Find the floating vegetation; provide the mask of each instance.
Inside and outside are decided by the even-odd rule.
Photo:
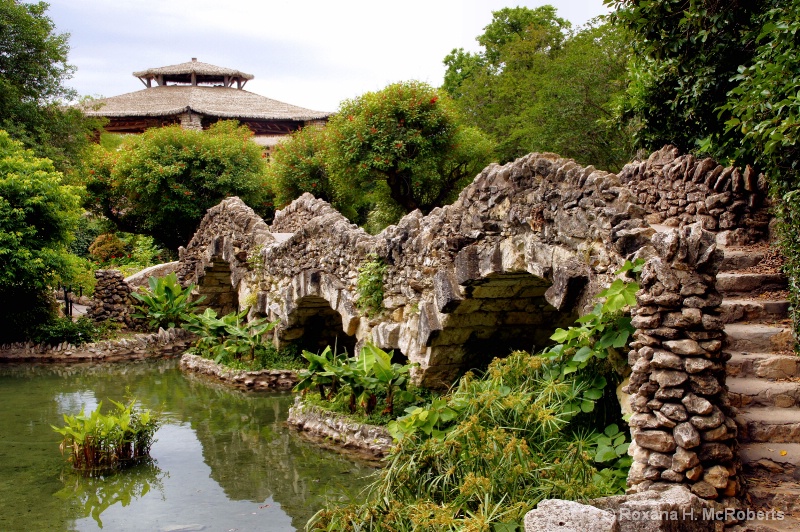
[[[84,408],[78,415],[72,416],[64,414],[65,427],[51,427],[63,437],[60,447],[62,454],[67,455],[74,468],[90,476],[100,475],[112,470],[134,464],[149,456],[151,446],[154,441],[153,437],[160,423],[157,417],[148,410],[137,409],[135,398],[128,405],[111,400],[115,408],[111,413],[101,414],[102,402],[99,403],[97,409],[88,415],[84,413]]]

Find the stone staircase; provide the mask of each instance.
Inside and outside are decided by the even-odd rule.
[[[788,318],[787,283],[785,277],[768,264],[768,248],[761,246],[752,248],[724,249],[725,257],[717,278],[717,288],[723,296],[721,312],[728,338],[726,348],[730,356],[727,366],[727,382],[731,404],[738,410],[736,420],[739,430],[740,449],[750,498],[748,506],[754,510],[779,510],[787,513],[784,521],[751,521],[736,529],[745,531],[800,530],[800,358],[793,352],[794,342],[791,324]]]

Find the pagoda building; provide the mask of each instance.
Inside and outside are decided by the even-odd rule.
[[[240,71],[200,62],[194,57],[191,62],[155,68],[133,73],[146,87],[142,90],[112,97],[94,100],[91,108],[84,108],[87,115],[106,117],[109,121],[105,128],[110,133],[141,133],[149,128],[178,124],[187,129],[205,129],[219,120],[233,119],[250,128],[254,133],[255,142],[268,148],[274,146],[284,136],[307,125],[324,125],[330,113],[310,110],[275,100],[244,90],[247,81],[252,80],[255,76]]]

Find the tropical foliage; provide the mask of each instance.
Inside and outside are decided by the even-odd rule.
[[[196,299],[191,299],[191,293],[195,285],[191,284],[184,289],[180,284],[175,273],[162,277],[149,277],[148,282],[149,289],[142,292],[132,292],[131,296],[143,304],[135,307],[138,311],[133,317],[147,320],[148,326],[152,329],[177,327],[182,322],[187,320],[204,299],[204,295]]]
[[[396,400],[406,403],[415,399],[414,394],[408,391],[408,376],[411,368],[410,364],[392,363],[392,352],[388,353],[368,342],[360,351],[357,357],[347,357],[343,354],[337,354],[328,346],[320,355],[306,351],[301,354],[309,363],[308,367],[299,373],[300,380],[293,391],[300,392],[316,389],[320,398],[332,405],[346,403],[348,414],[354,414],[361,408],[367,417],[371,416],[379,406],[383,406],[380,414],[390,420],[394,418]]]
[[[622,376],[612,361],[627,344],[631,331],[630,320],[624,316],[638,287],[635,281],[620,279],[599,295],[603,300],[574,327],[556,330],[552,338],[559,343],[537,356],[518,351],[503,359],[495,359],[481,378],[468,372],[445,397],[436,398],[424,406],[411,405],[405,415],[387,425],[398,442],[388,465],[365,503],[321,510],[309,523],[310,530],[521,530],[523,516],[544,498],[584,499],[623,492],[631,459],[627,455],[626,431],[619,429],[623,422],[614,391]],[[619,274],[640,269],[640,265],[627,263]]]
[[[148,457],[155,433],[160,423],[157,417],[150,410],[137,409],[135,399],[126,404],[110,400],[115,408],[108,414],[101,414],[102,401],[91,414],[85,414],[83,409],[75,416],[64,414],[65,427],[51,427],[63,437],[60,447],[62,454],[67,454],[74,468],[89,475],[100,475],[113,469],[134,463]]]

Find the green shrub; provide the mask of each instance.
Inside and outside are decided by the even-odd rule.
[[[169,249],[175,250],[189,241],[207,210],[229,196],[238,196],[257,211],[262,212],[271,205],[264,175],[265,165],[260,147],[251,141],[252,131],[229,120],[215,123],[206,131],[185,130],[178,126],[148,129],[145,133],[127,138],[118,150],[110,153],[97,147],[87,182],[87,208],[113,221],[119,230],[152,236]]]
[[[0,131],[0,301],[6,302],[0,310],[0,343],[25,339],[37,324],[46,322],[54,316],[52,299],[47,292],[69,277],[69,256],[66,249],[72,229],[80,214],[78,194],[74,188],[62,184],[62,176],[49,160],[35,157],[31,151],[23,149],[21,144],[10,139],[6,131]]]
[[[89,248],[94,241],[102,234],[113,231],[113,225],[104,218],[85,213],[79,218],[73,233],[73,239],[69,245],[69,250],[72,254],[88,259],[90,255]]]
[[[544,498],[583,499],[610,494],[613,490],[598,477],[590,455],[591,435],[570,430],[572,415],[564,413],[566,405],[578,399],[585,389],[574,377],[564,381],[554,378],[546,358],[515,352],[506,359],[493,361],[483,379],[466,374],[447,397],[425,408],[412,407],[408,415],[414,417],[415,430],[405,435],[390,457],[389,463],[364,504],[321,510],[309,523],[310,530],[435,530],[496,529],[520,531],[523,515]]]
[[[104,233],[97,237],[88,248],[90,256],[94,259],[102,263],[108,262],[113,259],[121,258],[125,253],[125,246],[121,239],[116,234],[110,233]]]
[[[86,343],[97,341],[107,336],[112,329],[113,325],[97,325],[84,315],[73,321],[69,318],[57,318],[39,325],[33,332],[30,339],[36,343],[54,345],[66,342],[76,346]]]
[[[112,400],[115,410],[108,414],[101,414],[102,402],[99,403],[97,409],[87,416],[83,410],[76,416],[64,415],[65,427],[51,427],[63,437],[60,447],[62,454],[68,454],[68,459],[76,469],[90,475],[98,475],[113,469],[129,465],[148,457],[155,433],[160,423],[157,417],[148,410],[137,409],[135,399],[126,405]]]
[[[192,313],[204,299],[204,295],[195,300],[190,299],[191,293],[195,285],[192,284],[183,289],[178,281],[175,272],[160,278],[152,277],[148,279],[149,290],[142,292],[131,292],[132,297],[140,301],[144,305],[134,307],[140,312],[134,313],[133,317],[148,320],[148,325],[152,329],[176,327]]]

